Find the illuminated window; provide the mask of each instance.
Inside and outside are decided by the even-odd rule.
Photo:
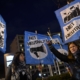
[[[7,62],[7,67],[11,64],[14,57],[13,55],[9,55],[11,56],[6,56],[6,62],[7,60],[6,64]]]
[[[42,66],[43,67],[44,67],[43,63]]]
[[[30,69],[32,69],[32,66],[30,66]]]
[[[23,47],[21,50],[24,51]]]
[[[20,47],[24,47],[24,44],[22,43],[19,44]]]
[[[11,55],[10,56],[6,56],[6,60],[9,61],[13,60],[13,57],[15,56]]]
[[[60,36],[60,33],[57,34]]]
[[[20,47],[22,47],[22,44],[20,44]]]
[[[7,63],[7,67],[9,67],[9,66],[12,62],[13,61],[8,61]]]

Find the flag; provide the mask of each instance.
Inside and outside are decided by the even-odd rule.
[[[54,40],[55,44],[52,45],[56,48],[54,49],[56,49],[62,54],[67,56],[68,54],[68,45],[63,44],[62,40],[59,35],[53,35],[52,38]],[[59,62],[61,61],[57,58],[57,59]]]
[[[6,23],[0,14],[0,51],[2,51],[4,53],[6,50],[6,36],[7,38],[6,31]]]
[[[80,34],[80,29],[79,31],[80,27],[80,22],[79,24],[80,20],[80,1],[78,0],[76,0],[67,5],[55,11],[56,16],[59,22],[62,32],[63,42],[66,43],[77,40],[78,38],[79,40]]]
[[[46,41],[50,38],[47,36],[43,35],[30,32],[26,31],[25,32],[24,42],[25,48],[25,54],[26,60],[26,64],[41,64],[39,63],[44,64],[53,64],[53,56],[51,52],[46,43]]]
[[[64,42],[63,44],[62,40],[59,35],[53,35],[52,38],[54,40],[52,40],[55,44],[59,44],[64,45]]]

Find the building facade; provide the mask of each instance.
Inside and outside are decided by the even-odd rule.
[[[10,46],[10,51],[11,53],[15,53],[19,51],[24,52],[24,36],[22,35],[16,35],[16,36],[12,42]]]

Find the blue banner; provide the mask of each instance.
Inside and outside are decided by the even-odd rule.
[[[80,34],[80,29],[79,31],[80,27],[80,22],[79,24],[80,20],[80,2],[79,4],[80,1],[78,0],[76,0],[67,5],[61,8],[56,11],[55,12],[56,16],[58,20],[62,31],[62,35],[64,43],[66,43],[77,40],[78,38],[79,40]]]
[[[46,41],[50,38],[47,36],[43,35],[30,32],[26,31],[25,32],[24,42],[25,48],[25,52],[26,60],[26,64],[41,64],[39,63],[44,64],[52,64],[53,66],[53,55],[50,50],[46,43]]]
[[[53,35],[52,37],[53,41],[55,44],[59,44],[64,45],[64,42],[63,44],[62,40],[59,35]]]
[[[54,41],[52,42],[56,43],[52,45],[60,52],[60,53],[64,55],[68,55],[68,46],[64,44],[63,43],[59,35],[53,35],[52,38]],[[60,61],[59,58],[58,61]]]
[[[7,38],[6,31],[6,23],[0,14],[0,51],[2,51],[4,53],[6,50],[6,36]]]

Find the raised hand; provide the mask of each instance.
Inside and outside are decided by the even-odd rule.
[[[48,47],[49,46],[52,45],[52,41],[50,40],[48,41],[47,42]]]

